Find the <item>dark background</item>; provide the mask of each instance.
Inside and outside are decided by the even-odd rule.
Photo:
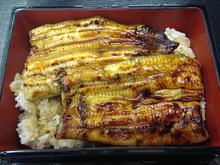
[[[131,1],[127,0],[78,0],[72,1],[62,0],[63,1],[54,0],[0,0],[0,60],[0,64],[3,59],[3,51],[6,44],[7,37],[8,35],[8,31],[11,15],[13,8],[18,7],[58,7],[63,6],[77,8],[82,8],[80,7],[89,8],[108,8],[115,7],[113,8],[128,7],[136,7],[153,6],[157,7],[176,6],[197,6],[202,7],[206,11],[209,22],[211,29],[213,39],[211,44],[215,45],[216,51],[215,49],[217,55],[220,55],[220,0],[160,0],[135,0]],[[211,160],[207,161],[200,160],[194,161],[196,160],[186,160],[182,160],[178,161],[176,158],[174,163],[169,161],[165,163],[168,164],[210,164],[214,165],[220,164],[220,159]],[[136,162],[120,162],[120,164],[165,164],[164,161],[160,161],[160,157],[158,159],[159,162],[151,161],[145,162],[147,161],[138,162],[138,158]],[[94,164],[115,164],[119,163],[118,161],[102,162],[101,158],[100,160]],[[8,161],[0,158],[0,164],[8,164]],[[52,164],[60,164],[58,163],[49,163]],[[220,60],[220,57],[216,58]]]

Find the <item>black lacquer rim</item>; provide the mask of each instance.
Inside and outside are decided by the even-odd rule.
[[[39,161],[44,160],[48,161],[50,157],[51,158],[59,159],[62,158],[80,158],[85,157],[89,158],[96,157],[102,158],[115,157],[125,157],[134,156],[155,157],[164,157],[165,160],[167,156],[177,156],[177,158],[193,156],[192,158],[207,159],[213,158],[220,155],[220,146],[213,147],[199,146],[180,146],[176,147],[139,147],[141,148],[133,147],[103,147],[91,148],[69,149],[55,149],[33,150],[32,149],[22,150],[0,151],[0,158],[8,159],[25,160],[29,161],[34,159],[33,158],[39,159]],[[102,9],[118,9],[124,8],[135,9],[148,9],[162,9],[191,8],[200,8],[203,12],[203,17],[205,21],[209,39],[209,45],[211,49],[214,63],[219,85],[220,83],[220,65],[218,62],[218,57],[217,51],[216,44],[213,37],[215,33],[212,31],[211,20],[208,20],[207,11],[205,6],[186,6],[180,5],[170,6],[166,6],[136,5],[127,6],[126,7],[118,6],[119,7],[114,6],[107,8]],[[20,11],[29,10],[34,10],[73,9],[75,10],[80,9],[86,9],[84,10],[93,9],[100,9],[102,8],[84,8],[81,6],[69,6],[71,7],[63,6],[57,6],[35,7],[17,7],[13,8],[11,15],[9,29],[8,27],[7,37],[5,42],[5,46],[3,52],[3,59],[0,64],[0,96],[1,96],[4,77],[5,67],[7,63],[8,50],[10,45],[11,36],[12,36],[14,22],[16,13]],[[2,160],[0,159],[0,164]]]

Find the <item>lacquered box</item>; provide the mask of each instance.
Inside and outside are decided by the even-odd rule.
[[[126,8],[108,9],[82,9],[60,8],[37,8],[29,9],[23,8],[14,10],[11,22],[11,28],[8,33],[9,37],[5,49],[4,60],[1,67],[2,71],[2,75],[0,111],[0,145],[1,155],[5,157],[16,156],[24,157],[30,154],[33,156],[40,156],[50,155],[56,158],[61,157],[80,157],[85,156],[89,157],[112,156],[146,156],[146,157],[171,155],[184,156],[196,155],[198,156],[215,154],[220,152],[220,94],[218,81],[219,69],[218,71],[219,64],[216,59],[216,55],[213,50],[212,39],[208,22],[202,9],[195,7],[176,7],[171,8],[142,8],[130,9]],[[9,86],[10,82],[14,79],[15,73],[22,72],[25,61],[29,53],[30,49],[28,32],[34,28],[47,23],[55,23],[66,20],[73,19],[80,19],[98,15],[125,24],[148,24],[163,31],[167,27],[171,27],[186,34],[191,39],[191,46],[196,56],[202,65],[203,82],[205,86],[206,110],[206,123],[210,138],[207,142],[198,145],[192,146],[153,147],[130,148],[124,147],[103,147],[76,149],[56,150],[52,149],[46,150],[35,150],[27,149],[20,144],[16,129],[18,121],[19,109],[15,108],[14,94],[10,91]]]

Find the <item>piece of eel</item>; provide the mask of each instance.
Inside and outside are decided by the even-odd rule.
[[[72,70],[77,70],[73,68],[84,66],[91,66],[95,67],[107,65],[108,64],[126,60],[138,56],[148,56],[154,54],[167,54],[172,53],[174,49],[178,46],[178,43],[168,39],[166,35],[158,30],[146,25],[123,25],[98,16],[82,20],[72,20],[54,24],[49,24],[41,26],[30,31],[30,36],[31,52],[26,61],[24,70],[21,77],[24,84],[24,94],[27,99],[32,100],[57,96],[61,94],[60,81],[61,78],[72,73]]]
[[[31,48],[30,54],[27,59],[24,70],[21,76],[22,90],[25,98],[29,100],[35,100],[53,97],[61,95],[63,108],[62,113],[62,120],[57,130],[56,137],[60,139],[78,139],[120,146],[158,146],[192,144],[200,143],[208,139],[209,135],[205,127],[202,115],[204,108],[202,104],[204,100],[204,87],[202,81],[201,66],[197,59],[174,53],[174,50],[178,47],[179,43],[169,40],[164,33],[148,25],[125,25],[114,22],[99,16],[80,20],[71,20],[62,22],[55,24],[47,24],[34,29],[29,32]],[[11,90],[15,92],[19,89],[11,87]]]
[[[76,72],[63,78],[62,81],[62,99],[64,108],[62,122],[58,129],[57,138],[71,138],[103,143],[120,146],[153,146],[176,145],[200,143],[206,140],[209,136],[203,122],[201,101],[204,99],[204,88],[201,77],[201,66],[197,60],[182,55],[172,54],[167,56],[161,55],[156,55],[140,57],[135,57],[131,59],[97,68],[82,68],[83,72]]]

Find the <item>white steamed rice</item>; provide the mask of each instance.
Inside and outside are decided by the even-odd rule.
[[[194,53],[190,47],[190,40],[187,36],[186,38],[186,34],[175,30],[174,28],[168,28],[170,27],[166,28],[164,33],[166,34],[169,39],[175,41],[179,43],[179,44],[178,48],[173,51],[181,54],[183,54],[192,58],[195,58],[195,54]]]
[[[39,149],[48,148],[52,147],[56,149],[61,148],[76,148],[81,147],[85,144],[83,141],[70,139],[65,139],[59,140],[55,138],[55,135],[57,127],[60,122],[61,118],[61,111],[62,107],[60,98],[56,98],[44,99],[37,101],[30,101],[25,99],[22,88],[23,88],[23,83],[21,79],[19,74],[16,74],[15,79],[10,85],[11,90],[15,92],[16,97],[15,99],[17,103],[16,106],[17,107],[24,111],[19,117],[19,122],[17,126],[17,130],[21,143],[29,146],[34,149]]]
[[[17,103],[16,106],[17,107],[24,111],[19,117],[19,122],[17,126],[17,131],[20,138],[21,143],[29,146],[34,149],[40,149],[52,147],[57,149],[60,148],[72,148],[81,147],[84,145],[84,141],[69,139],[59,140],[55,138],[55,134],[57,127],[60,122],[61,118],[61,111],[62,107],[60,98],[56,98],[44,99],[37,101],[32,101],[25,99],[22,88],[23,88],[23,83],[21,79],[19,74],[16,74],[14,81],[10,85],[11,90],[15,92],[16,97],[15,99]],[[175,51],[175,52],[183,54],[192,58],[195,58],[195,55],[190,47],[190,41],[184,33],[179,32],[172,28],[166,28],[165,33],[168,37],[171,40],[179,42],[179,47]],[[203,100],[201,103],[203,120],[205,120],[205,103]]]

